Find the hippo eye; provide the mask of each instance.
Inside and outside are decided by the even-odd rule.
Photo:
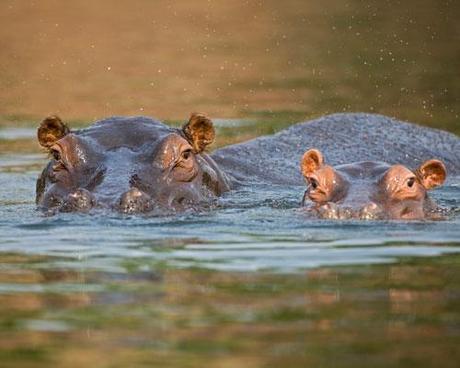
[[[190,149],[186,149],[188,150],[183,151],[181,155],[181,157],[184,161],[185,160],[189,159],[192,153],[192,150]]]
[[[319,186],[319,184],[317,180],[313,178],[310,178],[309,181],[312,188],[315,189]]]
[[[61,156],[60,152],[56,150],[52,150],[51,153],[51,154],[54,159],[54,160],[59,161],[61,160]]]
[[[415,177],[410,177],[412,178],[409,178],[407,182],[407,186],[410,188],[412,188],[415,183]]]
[[[62,159],[61,153],[57,150],[53,150],[52,149],[51,154],[53,158],[56,162],[53,164],[52,168],[54,172],[60,171],[66,169],[66,167],[63,162]]]

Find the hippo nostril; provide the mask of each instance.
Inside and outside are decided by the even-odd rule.
[[[342,219],[351,219],[355,217],[355,212],[352,208],[348,207],[341,207],[339,210],[339,218]]]
[[[128,191],[124,193],[121,197],[119,201],[119,208],[122,212],[127,213],[147,212],[151,210],[153,206],[151,197],[137,188],[133,188]]]
[[[380,206],[372,202],[358,210],[351,207],[337,205],[336,203],[328,203],[320,206],[316,208],[317,211],[320,217],[324,219],[338,219],[342,220],[355,219],[383,219],[383,212]]]
[[[132,198],[139,198],[146,194],[142,192],[137,188],[132,188],[132,189],[125,193],[124,195],[128,196]]]
[[[95,204],[95,200],[92,194],[88,190],[80,188],[73,192],[69,194],[61,209],[63,212],[82,211],[89,211]]]
[[[372,202],[362,208],[359,213],[359,218],[361,219],[365,219],[369,220],[378,219],[382,218],[382,209],[376,203]]]
[[[329,203],[322,205],[317,208],[317,209],[319,216],[324,219],[339,219],[339,210],[338,206],[334,203]]]

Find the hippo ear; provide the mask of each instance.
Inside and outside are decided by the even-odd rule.
[[[68,127],[58,116],[53,115],[44,119],[41,123],[38,129],[37,133],[37,137],[40,145],[46,148],[50,148],[54,143],[70,133],[70,129]]]
[[[422,184],[427,190],[434,188],[443,184],[447,176],[447,171],[445,165],[441,161],[434,159],[423,162],[416,171],[416,173]]]
[[[322,153],[319,150],[315,149],[310,149],[304,153],[301,163],[301,171],[304,176],[306,176],[317,170],[324,165],[324,161]]]
[[[215,132],[212,121],[204,114],[196,113],[192,113],[190,118],[188,122],[184,125],[182,129],[185,136],[194,149],[195,153],[199,153],[205,150],[214,140],[215,136]]]

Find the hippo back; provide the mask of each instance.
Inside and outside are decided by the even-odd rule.
[[[260,137],[243,143],[225,147],[214,152],[212,156],[221,168],[233,177],[237,183],[265,183],[299,185],[303,183],[299,168],[300,158],[307,149],[317,148],[323,152],[329,164],[337,165],[359,161],[381,161],[391,164],[402,164],[414,169],[427,159],[436,158],[444,162],[451,177],[460,175],[460,138],[450,133],[396,120],[385,116],[372,114],[330,114],[329,115],[309,122],[300,123],[271,136]]]

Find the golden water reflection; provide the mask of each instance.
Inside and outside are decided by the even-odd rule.
[[[377,112],[459,133],[460,95],[460,26],[457,20],[460,9],[460,2],[431,0],[395,2],[344,0],[306,2],[299,0],[253,2],[136,0],[132,1],[63,2],[55,0],[45,0],[38,2],[5,1],[0,12],[0,42],[2,49],[0,60],[0,114],[5,122],[37,120],[50,113],[58,113],[68,120],[84,122],[111,115],[146,115],[168,120],[184,120],[191,111],[204,111],[215,117],[255,117],[263,122],[282,121],[286,124],[333,112],[348,111]]]

